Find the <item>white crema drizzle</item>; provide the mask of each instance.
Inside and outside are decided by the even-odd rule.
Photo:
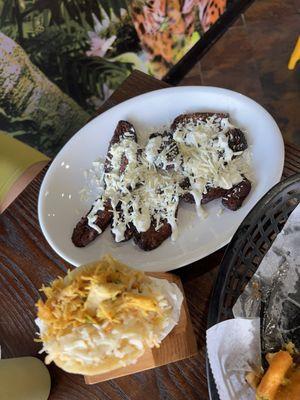
[[[138,232],[146,232],[153,221],[157,230],[162,226],[162,221],[166,220],[172,226],[172,240],[176,240],[178,234],[176,214],[180,198],[184,193],[190,193],[194,196],[197,213],[201,216],[205,215],[201,202],[202,197],[207,191],[207,186],[229,189],[243,180],[243,176],[249,176],[249,151],[233,152],[228,145],[228,130],[235,128],[229,121],[227,117],[223,118],[214,115],[205,120],[189,121],[182,124],[178,124],[173,134],[174,143],[170,145],[167,141],[161,150],[165,137],[157,136],[150,139],[145,148],[141,148],[134,140],[131,132],[126,133],[121,141],[111,146],[110,151],[110,171],[104,174],[102,184],[104,188],[102,197],[96,200],[91,211],[88,215],[88,224],[101,234],[101,229],[95,224],[98,210],[103,210],[106,201],[110,199],[113,214],[112,231],[117,242],[124,240],[126,228],[133,223]],[[190,183],[190,188],[184,190],[180,185],[187,177]],[[125,170],[121,173],[119,168],[125,156],[128,161]],[[180,154],[173,152],[177,144]],[[173,167],[171,171],[166,169],[171,163]],[[175,155],[170,162],[170,154]]]

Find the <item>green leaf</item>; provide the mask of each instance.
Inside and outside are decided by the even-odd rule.
[[[110,0],[101,0],[101,5],[104,10],[109,17],[111,14],[111,6],[110,2],[111,4]],[[102,16],[103,18],[103,15]]]
[[[48,27],[50,23],[51,15],[50,11],[48,9],[44,9],[46,10],[43,10],[43,23],[44,27]]]
[[[126,0],[101,0],[100,3],[103,8],[108,16],[111,16],[112,12],[118,17],[120,18],[120,10],[121,8],[128,9],[128,4]]]
[[[112,88],[121,83],[125,78],[131,69],[130,65],[117,62],[113,62],[97,57],[80,57],[72,60],[72,67],[69,69],[70,73],[68,77],[70,83],[72,82],[72,91],[81,97],[75,99],[86,107],[87,107],[86,98],[93,96],[97,96],[103,99],[103,94],[102,87],[104,83],[109,85]]]
[[[13,14],[13,8],[14,2],[11,0],[4,0],[2,9],[1,13],[0,22],[0,28],[2,28],[4,26],[7,19],[11,19],[11,18]]]

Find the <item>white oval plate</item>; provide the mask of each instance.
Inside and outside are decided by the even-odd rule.
[[[211,87],[177,87],[154,91],[131,99],[116,106],[97,117],[87,124],[66,144],[53,161],[45,177],[40,190],[38,212],[41,229],[49,243],[58,254],[70,263],[76,266],[98,259],[105,253],[109,253],[131,266],[148,271],[168,271],[189,264],[210,254],[228,243],[245,216],[264,194],[279,181],[283,170],[284,148],[282,137],[277,125],[269,113],[258,104],[245,96],[229,90]],[[79,192],[85,185],[84,171],[91,167],[93,161],[106,156],[108,145],[118,121],[122,119],[130,121],[136,128],[138,135],[145,136],[153,132],[155,128],[169,123],[179,114],[194,111],[228,112],[233,122],[239,127],[246,129],[248,142],[252,147],[255,182],[250,194],[241,208],[235,212],[225,209],[221,215],[217,216],[221,202],[217,200],[205,206],[209,215],[205,220],[198,219],[193,205],[185,204],[180,207],[178,215],[179,236],[176,242],[167,239],[161,246],[150,252],[141,251],[132,241],[118,244],[114,242],[109,228],[91,244],[84,248],[76,248],[71,241],[72,231],[77,222],[89,209],[93,201],[82,202]]]

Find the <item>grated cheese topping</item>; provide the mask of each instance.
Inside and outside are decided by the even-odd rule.
[[[124,240],[127,227],[134,225],[138,232],[146,232],[153,223],[157,231],[166,220],[172,227],[172,240],[176,240],[178,235],[177,220],[177,210],[181,196],[189,192],[193,195],[198,215],[204,217],[205,213],[201,205],[202,196],[207,192],[207,187],[217,187],[229,189],[249,175],[249,163],[250,159],[248,150],[235,152],[230,148],[228,142],[230,135],[229,130],[236,127],[229,122],[229,117],[220,117],[214,115],[204,120],[189,120],[177,125],[173,133],[151,137],[144,148],[134,141],[132,132],[127,132],[119,142],[112,145],[109,151],[109,171],[105,172],[101,184],[103,188],[101,197],[96,200],[88,217],[89,226],[101,233],[100,229],[95,223],[97,219],[97,212],[104,209],[105,201],[110,200],[113,214],[112,231],[117,242]],[[190,185],[187,189],[182,184],[187,179]]]
[[[86,365],[98,365],[106,362],[113,358],[120,359],[120,366],[129,364],[128,356],[133,357],[132,362],[148,348],[159,347],[161,340],[174,326],[178,321],[182,297],[179,289],[171,283],[146,276],[143,272],[131,269],[109,256],[105,256],[100,262],[92,264],[86,269],[78,269],[75,274],[69,273],[65,279],[57,278],[50,286],[41,288],[47,298],[43,302],[42,298],[37,302],[38,313],[39,341],[43,341],[43,349],[39,352],[46,352],[46,365],[58,359],[65,363],[73,360]],[[175,301],[179,305],[175,308]]]

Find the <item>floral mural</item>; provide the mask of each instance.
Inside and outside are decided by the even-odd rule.
[[[86,121],[94,115],[96,110],[135,68],[161,79],[200,38],[203,32],[207,30],[225,10],[227,0],[117,0],[0,0],[0,129],[26,142],[52,156]]]

